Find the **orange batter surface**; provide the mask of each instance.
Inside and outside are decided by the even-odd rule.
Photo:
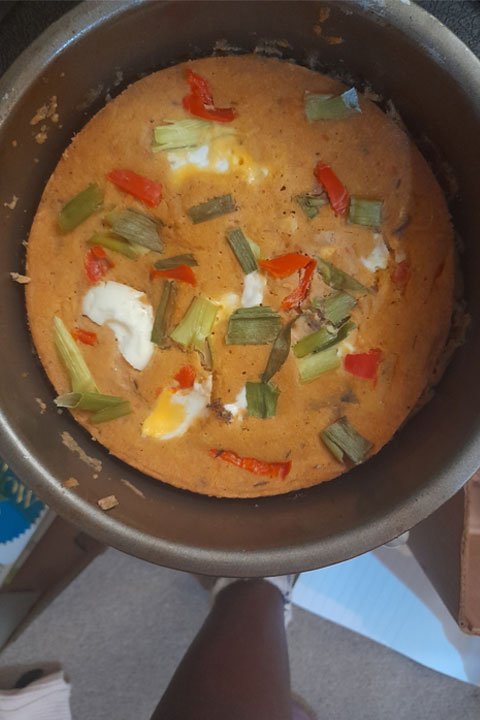
[[[403,422],[427,385],[450,328],[453,291],[453,234],[444,198],[426,162],[404,132],[374,104],[360,96],[361,112],[344,119],[307,123],[304,110],[305,93],[342,93],[345,87],[328,77],[279,60],[246,56],[198,60],[163,70],[136,82],[98,113],[76,137],[65,151],[43,194],[28,241],[27,272],[32,282],[26,287],[29,322],[38,354],[57,393],[69,392],[70,380],[54,345],[53,318],[59,316],[67,328],[80,328],[97,333],[95,345],[78,345],[101,393],[120,396],[131,402],[132,414],[98,425],[89,424],[89,412],[73,411],[77,420],[110,452],[149,475],[182,488],[215,496],[244,497],[278,494],[324,482],[346,471],[351,464],[338,462],[321,440],[320,432],[343,415],[378,452]],[[194,296],[203,296],[220,305],[211,337],[214,360],[211,399],[216,405],[194,420],[183,435],[168,440],[142,436],[142,425],[154,408],[159,389],[175,386],[173,378],[182,366],[192,364],[201,383],[210,375],[195,350],[185,351],[172,341],[167,349],[156,348],[145,370],[135,370],[121,355],[111,328],[95,324],[82,314],[82,300],[91,286],[85,274],[84,259],[92,233],[104,231],[105,209],[133,207],[163,220],[164,255],[149,253],[135,261],[106,249],[113,266],[103,277],[142,291],[155,312],[165,281],[148,277],[153,262],[159,258],[192,252],[199,265],[193,268],[198,286],[178,282],[172,329],[179,323]],[[340,366],[302,386],[293,350],[272,380],[280,391],[275,418],[259,419],[242,412],[232,419],[217,410],[233,401],[247,381],[258,382],[272,346],[226,346],[225,339],[229,315],[240,303],[246,278],[226,239],[226,231],[238,226],[259,246],[262,259],[297,252],[327,260],[375,292],[359,293],[350,317],[357,327],[339,347]],[[207,80],[217,107],[234,109],[236,119],[227,125],[234,134],[212,142],[212,158],[229,160],[228,171],[188,164],[174,171],[171,154],[151,151],[154,126],[191,117],[182,107],[182,98],[190,91],[185,78],[188,67]],[[326,203],[310,221],[293,198],[319,188],[312,171],[319,160],[331,167],[352,196],[383,200],[382,224],[377,230],[349,223]],[[61,233],[57,219],[63,205],[91,183],[98,183],[104,194],[103,207],[69,233]],[[128,168],[163,185],[163,200],[152,210],[105,179],[112,168]],[[291,461],[291,470],[284,479],[259,476],[210,456],[212,447],[271,462]],[[297,310],[281,311],[281,300],[299,284],[299,272],[282,280],[267,274],[263,303],[280,312],[283,323],[297,315]],[[186,213],[190,207],[230,192],[237,211],[194,226]],[[382,358],[376,381],[355,376],[345,370],[345,355],[380,349]],[[371,271],[363,262],[382,240],[388,249],[386,267]],[[311,298],[327,296],[331,291],[316,271],[310,292],[300,310],[309,310]],[[409,281],[403,289],[391,279],[400,261],[409,265]],[[312,330],[304,317],[294,325],[292,344]]]

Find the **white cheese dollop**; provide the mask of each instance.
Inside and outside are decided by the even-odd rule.
[[[256,271],[246,275],[244,281],[244,287],[241,300],[242,304],[242,307],[250,307],[260,305],[263,300],[263,295],[266,285],[266,280],[264,276]]]
[[[209,298],[213,302],[219,306],[219,310],[217,316],[218,319],[229,317],[240,305],[240,297],[235,293],[227,293],[218,298]]]
[[[369,256],[365,258],[364,257],[360,258],[363,265],[372,272],[374,272],[378,269],[384,269],[388,266],[389,252],[382,235],[377,233],[373,236],[375,243],[375,247]]]
[[[247,407],[246,387],[244,385],[237,395],[234,402],[227,404],[224,406],[227,411],[231,413],[233,417],[235,417],[240,414],[243,415]]]
[[[120,353],[131,366],[138,370],[143,370],[148,363],[153,353],[154,347],[150,340],[153,324],[153,311],[150,305],[140,300],[146,296],[141,292],[126,285],[111,281],[96,284],[89,290],[83,299],[82,313],[99,325],[107,324],[111,328],[115,335]]]

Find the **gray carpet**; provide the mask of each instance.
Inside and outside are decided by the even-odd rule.
[[[77,578],[0,657],[0,689],[11,687],[24,667],[63,665],[72,684],[72,707],[74,720],[148,720],[180,659],[208,611],[208,596],[192,576],[147,564],[114,550],[108,550]],[[289,634],[293,690],[305,698],[323,720],[382,720],[393,717],[397,720],[450,720],[454,718],[477,720],[480,716],[480,689],[440,675],[374,643],[295,607]]]

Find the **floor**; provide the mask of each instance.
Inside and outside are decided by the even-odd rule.
[[[40,666],[55,669],[60,663],[72,684],[72,708],[74,720],[148,720],[180,659],[208,612],[208,594],[192,576],[147,564],[110,548],[106,553],[98,558],[29,626],[20,638],[0,655],[0,689],[11,687],[24,668]],[[477,720],[480,716],[480,689],[433,672],[375,643],[295,607],[293,619],[288,632],[293,690],[305,698],[318,714],[319,719],[338,720],[382,720],[393,717],[397,720],[450,720],[454,718]]]

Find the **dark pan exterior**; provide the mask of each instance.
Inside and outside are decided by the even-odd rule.
[[[237,576],[277,574],[316,568],[350,558],[396,537],[431,513],[459,489],[480,464],[479,418],[480,298],[480,204],[478,197],[480,117],[480,63],[469,50],[437,21],[415,6],[396,0],[384,2],[331,2],[328,34],[343,37],[343,44],[328,45],[313,31],[322,2],[84,2],[51,27],[16,62],[0,82],[0,324],[0,452],[24,481],[51,507],[101,541],[152,562],[189,571]],[[113,95],[142,74],[193,57],[209,55],[220,38],[243,51],[252,51],[259,42],[283,39],[290,45],[280,47],[281,56],[362,82],[367,79],[376,91],[392,99],[414,137],[427,136],[454,171],[460,193],[452,208],[456,226],[465,243],[464,274],[472,322],[467,343],[456,354],[433,399],[374,459],[331,483],[287,496],[257,500],[222,500],[208,498],[175,489],[151,479],[109,456],[66,412],[59,416],[53,406],[51,387],[35,355],[26,325],[23,288],[10,280],[8,272],[23,269],[25,239],[43,187],[70,138],[102,105],[108,88]],[[53,94],[58,95],[61,129],[52,130],[45,145],[35,144],[29,122],[38,107]],[[63,432],[68,432],[89,456],[102,461],[99,475],[61,442]],[[120,505],[106,514],[97,508],[97,500],[114,492]],[[66,491],[59,483],[72,476],[79,480],[79,488]],[[20,198],[14,212],[2,206],[14,194]],[[144,500],[121,482],[122,477],[144,492]],[[47,402],[47,411],[41,416],[35,397]]]

